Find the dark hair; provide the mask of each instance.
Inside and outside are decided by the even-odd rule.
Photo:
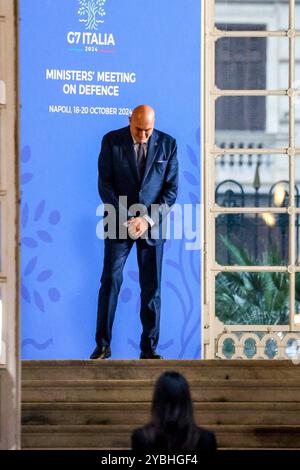
[[[193,413],[193,407],[188,383],[182,375],[176,372],[165,372],[159,378],[156,383],[152,404],[151,419],[145,430],[147,437],[157,449],[166,450],[194,450],[199,439],[199,430],[195,423]]]

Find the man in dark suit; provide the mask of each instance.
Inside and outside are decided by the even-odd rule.
[[[143,329],[140,343],[141,359],[162,359],[156,351],[159,335],[161,297],[161,276],[166,215],[176,200],[178,183],[177,145],[174,138],[154,128],[155,112],[150,106],[142,105],[135,108],[131,116],[129,126],[109,133],[103,137],[98,166],[99,172],[98,184],[100,197],[107,208],[113,208],[117,217],[107,217],[108,231],[105,241],[104,262],[99,293],[96,338],[97,346],[90,359],[105,359],[111,356],[110,345],[114,318],[123,277],[123,269],[127,258],[134,243],[136,243],[141,293],[141,303],[140,316]]]

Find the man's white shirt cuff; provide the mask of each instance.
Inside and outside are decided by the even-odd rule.
[[[143,217],[150,225],[152,228],[155,223],[146,213]]]

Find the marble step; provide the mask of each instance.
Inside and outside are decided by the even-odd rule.
[[[39,403],[29,403],[22,404],[22,425],[29,425],[123,425],[143,425],[149,420],[150,412],[150,403],[103,403],[85,402],[53,403],[49,402]],[[295,403],[291,402],[274,403],[270,402],[258,402],[212,403],[206,402],[202,403],[196,402],[194,406],[195,417],[198,423],[204,426],[226,424],[234,425],[235,423],[253,425],[295,425],[300,424],[300,402]]]
[[[22,429],[22,445],[23,449],[66,449],[70,448],[75,449],[126,449],[130,448],[130,437],[134,427],[129,425],[93,425],[85,426],[75,425],[65,426],[61,425],[55,426],[25,425]],[[268,449],[286,449],[291,448],[296,449],[300,449],[300,425],[268,425],[216,425],[208,427],[216,433],[218,444],[220,448],[242,449],[257,449],[261,448]]]
[[[163,372],[169,370],[175,370],[183,374],[188,380],[195,379],[220,379],[224,380],[229,379],[260,379],[264,380],[273,379],[287,379],[300,378],[300,368],[295,365],[290,361],[272,361],[258,360],[254,361],[234,360],[230,361],[212,360],[203,361],[181,360],[107,360],[103,361],[79,360],[54,360],[50,361],[22,361],[22,377],[27,380],[77,380],[79,377],[81,380],[96,379],[100,380],[113,379],[150,379],[155,380]]]
[[[26,380],[22,380],[22,403],[29,402],[101,402],[150,402],[153,394],[154,380],[148,380]],[[281,402],[300,402],[300,380],[296,378],[283,380],[260,380],[256,379],[240,380],[233,379],[225,380],[206,379],[189,381],[193,400],[201,402]]]

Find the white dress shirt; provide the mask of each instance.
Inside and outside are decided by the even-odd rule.
[[[138,153],[138,148],[140,143],[135,140],[132,134],[131,135],[133,140],[135,152],[136,158]],[[146,214],[143,217],[149,224],[152,228],[154,224],[154,222],[151,218],[151,217]],[[142,143],[144,148],[144,152],[145,158],[147,157],[148,147],[148,140],[150,139],[147,139],[147,141]]]

